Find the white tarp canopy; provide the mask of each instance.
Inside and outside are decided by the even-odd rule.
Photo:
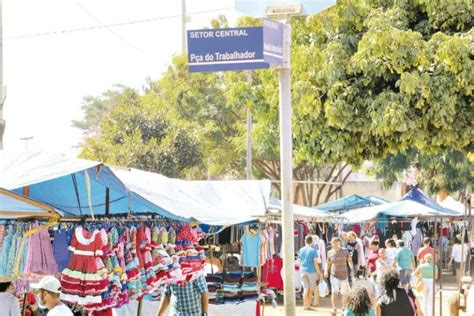
[[[175,216],[140,196],[129,191],[108,167],[99,162],[79,159],[75,157],[63,154],[32,151],[24,152],[12,152],[0,150],[0,187],[22,195],[24,187],[28,193],[28,197],[41,202],[46,203],[63,212],[65,216],[79,216],[113,214],[126,214],[130,211],[155,213],[168,218],[180,220],[187,220]]]
[[[443,201],[439,203],[441,206],[446,208],[457,212],[461,216],[463,215],[465,211],[465,207],[463,203],[457,201],[450,196],[447,196]]]
[[[411,200],[403,200],[375,206],[356,209],[343,214],[339,217],[345,219],[349,223],[358,223],[374,219],[380,215],[403,217],[412,217],[419,216],[417,217],[442,216],[453,216],[453,214],[447,214]]]
[[[169,178],[159,174],[133,169],[125,169],[113,168],[113,172],[125,185],[131,191],[141,196],[169,212],[177,216],[185,218],[193,218],[202,223],[213,225],[230,225],[243,223],[256,220],[256,217],[264,216],[268,207],[271,185],[270,180],[246,180],[224,181],[189,181]]]

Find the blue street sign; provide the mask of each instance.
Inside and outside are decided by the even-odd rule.
[[[276,6],[283,5],[281,6],[301,5],[301,12],[297,13],[297,15],[309,15],[325,10],[331,6],[336,4],[336,0],[235,0],[235,6],[236,10],[246,15],[254,17],[264,17],[268,16],[267,8],[272,6]]]
[[[284,24],[268,19],[264,19],[263,34],[263,54],[265,62],[277,66],[282,66],[284,61],[283,46],[283,32]]]
[[[188,67],[190,72],[206,72],[232,70],[264,69],[269,68],[269,64],[264,62],[263,47],[263,27],[250,27],[248,28],[203,29],[197,30],[190,30],[187,32],[188,60]]]

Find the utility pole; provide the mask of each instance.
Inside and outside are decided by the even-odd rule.
[[[34,138],[33,136],[28,136],[30,137],[23,137],[19,139],[25,142],[25,150],[28,151],[28,142]]]
[[[252,157],[252,121],[251,110],[248,106],[247,109],[247,144],[246,165],[246,179],[249,180],[253,179],[252,164],[253,164]],[[250,87],[252,83],[252,72],[248,70],[247,75],[247,83],[250,90]]]
[[[284,271],[284,311],[285,315],[290,316],[296,315],[296,308],[294,270],[294,236],[293,231],[294,227],[293,204],[293,178],[292,155],[292,130],[291,79],[290,75],[291,55],[291,26],[289,23],[289,16],[286,16],[283,32],[283,45],[284,65],[279,71],[279,89],[280,93],[279,104],[280,138],[281,183],[282,217],[283,256],[285,264]]]
[[[181,0],[181,10],[182,8],[181,17],[181,50],[182,48],[181,52],[182,54],[186,54],[186,25],[187,21],[186,10],[186,0]]]
[[[3,106],[5,102],[6,94],[6,86],[3,85],[3,12],[2,8],[3,4],[3,0],[0,0],[0,150],[4,149],[3,148],[3,137],[5,129],[5,125],[6,125],[5,121],[3,118]]]

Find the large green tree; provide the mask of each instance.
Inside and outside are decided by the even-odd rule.
[[[95,108],[100,101],[110,105],[111,100],[116,101],[109,112],[99,122],[99,133],[89,136],[83,145],[81,157],[100,160],[115,165],[125,167],[133,167],[149,171],[157,172],[172,177],[184,177],[201,163],[202,156],[195,138],[184,128],[180,126],[178,122],[168,119],[157,104],[158,99],[150,100],[147,95],[141,96],[131,89],[124,89],[118,98],[115,94],[111,99],[105,98],[91,104]],[[103,108],[99,104],[98,108]]]
[[[297,181],[324,181],[317,186],[306,183],[298,186],[297,191],[305,204],[310,205],[329,199],[340,187],[326,182],[341,182],[366,159],[382,164],[392,157],[410,158],[409,152],[416,152],[418,157],[427,157],[434,161],[452,154],[464,156],[473,151],[474,130],[472,126],[473,113],[474,63],[473,3],[469,0],[411,0],[340,0],[336,6],[315,16],[293,19],[292,76],[294,150],[294,176]],[[185,58],[181,56],[174,59],[162,79],[148,83],[141,101],[157,108],[162,119],[182,128],[195,142],[203,159],[193,168],[185,169],[184,174],[202,178],[208,169],[215,175],[243,176],[246,138],[245,117],[249,108],[253,119],[254,169],[257,176],[279,180],[278,73],[274,70],[252,71],[252,85],[246,83],[247,74],[243,72],[192,74],[187,72]],[[262,21],[245,18],[239,21],[239,25],[257,25]],[[212,22],[213,27],[227,25],[226,19],[220,18]],[[439,170],[440,163],[418,165],[431,166],[429,170]],[[461,173],[451,173],[451,179]],[[418,162],[409,160],[408,165]]]

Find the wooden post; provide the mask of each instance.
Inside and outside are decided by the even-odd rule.
[[[141,316],[142,307],[142,303],[143,299],[141,299],[138,301],[138,305],[137,316]]]
[[[108,188],[106,188],[105,203],[105,215],[108,216],[110,211],[110,189]]]
[[[27,302],[27,293],[28,295],[27,291],[23,296],[23,302],[21,314],[23,316],[25,315],[26,308]]]

